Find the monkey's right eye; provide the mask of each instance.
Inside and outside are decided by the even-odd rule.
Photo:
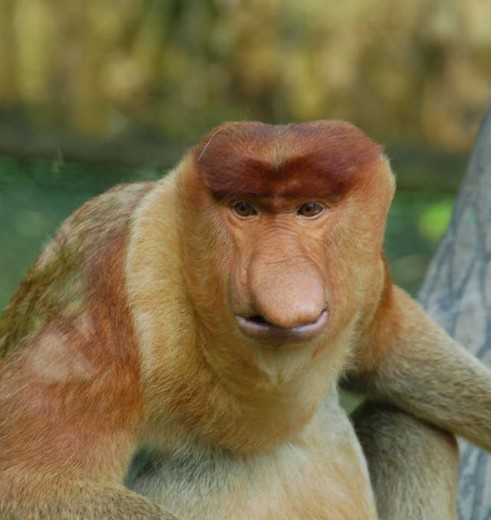
[[[240,218],[246,218],[258,215],[257,209],[249,203],[245,201],[238,201],[233,203],[231,207],[233,212]]]

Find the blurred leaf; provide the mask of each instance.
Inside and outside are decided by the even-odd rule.
[[[453,208],[453,199],[447,199],[431,205],[423,210],[418,220],[418,226],[422,235],[435,243],[441,238],[450,221]]]

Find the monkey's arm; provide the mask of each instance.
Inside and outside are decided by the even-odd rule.
[[[116,520],[176,520],[173,516],[148,500],[126,489],[123,485],[123,480],[136,447],[135,428],[139,415],[139,405],[135,398],[129,374],[118,374],[118,366],[107,366],[100,370],[92,367],[89,360],[74,352],[69,344],[63,344],[62,339],[69,339],[69,331],[65,331],[66,335],[59,337],[46,333],[32,339],[29,348],[19,350],[2,361],[0,368],[0,516],[5,519]]]
[[[162,508],[143,497],[125,488],[121,485],[96,483],[88,481],[75,481],[59,478],[52,478],[41,474],[25,476],[21,479],[5,482],[4,478],[0,478],[0,484],[2,488],[0,504],[0,515],[1,519],[16,520],[52,519],[63,520],[178,520],[175,516],[165,512]]]
[[[89,202],[68,219],[28,272],[0,323],[0,518],[12,520],[45,519],[76,520],[176,520],[173,516],[143,497],[126,489],[123,483],[134,453],[139,448],[143,403],[138,343],[133,332],[131,316],[125,290],[124,264],[130,213],[152,185],[120,186]]]
[[[362,343],[356,354],[355,368],[348,374],[349,386],[356,391],[361,391],[373,399],[391,402],[407,412],[464,437],[479,446],[491,451],[491,372],[486,367],[431,320],[417,303],[398,287],[390,286],[377,313],[372,329],[368,334],[366,343]]]

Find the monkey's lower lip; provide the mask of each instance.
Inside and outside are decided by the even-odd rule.
[[[314,322],[296,327],[288,328],[279,327],[261,319],[248,318],[240,315],[236,315],[236,319],[240,330],[246,335],[257,338],[269,338],[274,339],[278,338],[293,339],[297,339],[301,340],[311,338],[317,335],[323,328],[327,320],[327,310],[324,310]]]

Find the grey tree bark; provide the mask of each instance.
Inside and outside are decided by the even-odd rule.
[[[465,178],[460,188],[451,222],[431,264],[419,296],[420,301],[434,319],[455,338],[491,368],[491,107],[483,120]],[[491,520],[491,456],[467,443],[461,442],[461,463],[459,479],[459,520]]]

